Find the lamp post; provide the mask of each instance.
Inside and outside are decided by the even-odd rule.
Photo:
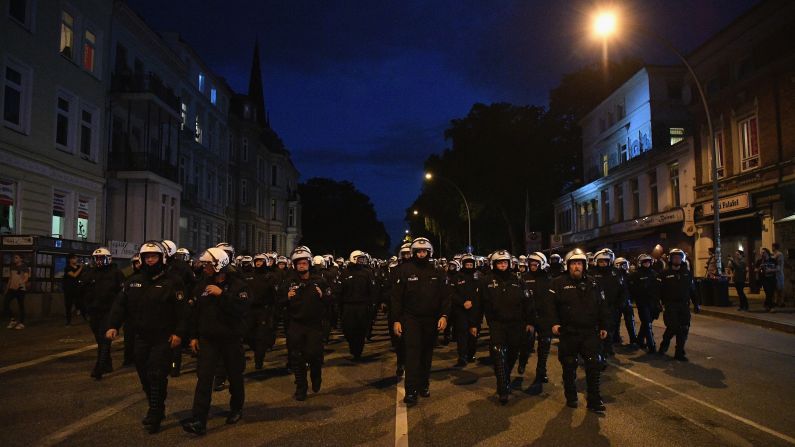
[[[445,177],[435,175],[429,172],[425,172],[425,178],[428,182],[435,178],[438,178],[445,181],[451,185],[460,195],[464,203],[466,210],[467,214],[468,234],[468,251],[472,247],[471,234],[471,219],[470,210],[467,199],[461,189],[451,180]]]
[[[720,222],[718,170],[717,163],[717,149],[713,141],[714,136],[709,106],[700,81],[692,67],[681,53],[675,48],[671,42],[658,34],[644,28],[643,32],[656,40],[675,54],[686,68],[695,83],[706,117],[708,134],[706,143],[708,151],[711,155],[713,213],[714,219],[713,224],[714,252],[718,272],[722,271]],[[593,24],[595,34],[606,41],[608,37],[615,34],[618,26],[618,19],[613,11],[599,13],[595,16]]]

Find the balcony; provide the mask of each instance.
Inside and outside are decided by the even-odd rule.
[[[180,116],[181,106],[179,97],[175,95],[173,90],[165,85],[161,79],[153,73],[143,74],[131,74],[129,70],[125,70],[121,73],[113,73],[111,80],[111,89],[112,93],[131,94],[134,96],[145,95],[151,95],[164,105],[167,110],[178,118]]]
[[[161,159],[157,154],[152,154],[145,152],[130,152],[112,151],[109,153],[108,166],[108,170],[113,171],[149,171],[174,182],[178,182],[178,172],[177,167],[166,160]]]

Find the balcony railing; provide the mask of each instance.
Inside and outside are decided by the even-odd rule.
[[[125,73],[116,73],[112,74],[111,87],[112,92],[121,93],[149,93],[154,95],[159,99],[174,112],[179,114],[181,110],[180,101],[179,97],[175,95],[173,90],[165,85],[159,77],[152,73],[142,74]]]
[[[176,182],[178,178],[178,172],[177,167],[166,160],[161,159],[157,154],[152,154],[144,152],[113,152],[109,152],[108,169],[112,171],[149,171],[167,179]]]

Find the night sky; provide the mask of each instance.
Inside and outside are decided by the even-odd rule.
[[[598,2],[589,1],[451,0],[401,1],[217,0],[191,1],[129,0],[129,4],[157,31],[178,31],[218,75],[225,77],[235,91],[246,92],[254,40],[260,41],[265,97],[272,125],[288,146],[303,180],[316,176],[350,180],[372,200],[394,243],[402,236],[404,211],[418,195],[422,182],[422,166],[426,157],[447,147],[442,134],[451,119],[464,117],[475,102],[547,105],[549,90],[557,85],[562,75],[601,58],[600,45],[587,35],[590,17]],[[611,2],[624,12],[624,20],[645,25],[672,41],[681,51],[690,51],[754,4],[753,0],[640,0],[632,2]],[[648,63],[672,63],[676,62],[653,42],[627,36],[610,45],[611,56],[630,55],[641,57]]]

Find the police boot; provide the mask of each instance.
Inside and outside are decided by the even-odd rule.
[[[576,386],[576,381],[577,357],[565,357],[561,359],[563,370],[562,377],[563,375],[564,394],[566,401],[566,405],[571,408],[577,408],[578,404],[578,400]]]
[[[398,364],[396,368],[396,370],[395,374],[397,378],[399,378],[403,377],[405,370],[403,365],[402,364]]]
[[[586,365],[587,402],[587,408],[592,411],[599,412],[604,412],[606,409],[602,401],[600,393],[601,359],[598,355],[594,357],[589,357],[585,359]]]
[[[526,366],[529,359],[530,353],[530,348],[526,348],[522,350],[519,355],[517,370],[518,374],[523,375],[526,369]]]
[[[165,416],[164,399],[165,401],[165,387],[163,381],[160,379],[159,374],[153,373],[149,375],[150,384],[148,398],[149,409],[146,417],[142,422],[150,434],[154,434],[159,431],[161,423]]]
[[[184,431],[189,433],[193,433],[197,435],[202,436],[206,434],[206,421],[198,418],[192,418],[182,422],[182,427]]]
[[[302,359],[301,361],[295,361],[292,367],[294,373],[296,389],[294,396],[295,400],[300,401],[304,401],[307,397],[307,391],[308,387],[306,366]]]
[[[496,345],[491,347],[491,352],[497,384],[497,395],[498,393],[500,403],[504,405],[508,402],[510,391],[509,377],[506,368],[506,354],[505,350],[502,346]]]
[[[322,382],[322,367],[318,364],[316,365],[312,365],[310,371],[310,377],[312,384],[312,390],[315,394],[320,391]]]
[[[684,349],[687,337],[687,332],[684,330],[677,334],[677,338],[675,350],[675,354],[674,358],[679,361],[686,362],[690,361],[685,354],[685,349]]]
[[[637,346],[641,344],[636,333],[634,315],[631,311],[625,314],[625,326],[628,332],[630,340],[630,344],[633,344]],[[626,318],[627,316],[630,318]]]
[[[660,355],[664,355],[670,346],[671,338],[666,336],[667,335],[663,335],[663,338],[659,346],[658,353]]]

